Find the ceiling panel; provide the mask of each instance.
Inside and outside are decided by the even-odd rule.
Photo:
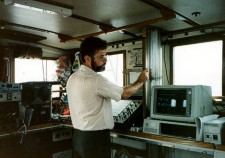
[[[223,0],[166,0],[168,1],[162,0],[157,0],[157,2],[162,4],[185,16],[190,19],[200,24],[200,25],[212,23],[217,22],[223,20],[221,19],[225,20],[224,16],[225,14],[225,1]],[[200,15],[196,17],[197,16],[192,15],[193,12],[200,12]]]
[[[46,3],[54,2],[54,4],[61,5],[71,8],[73,8],[73,15],[65,18],[59,15],[53,15],[16,7],[12,6],[5,6],[3,0],[0,0],[0,23],[1,29],[6,29],[14,31],[19,31],[25,34],[32,34],[35,36],[42,36],[47,38],[45,39],[38,41],[23,42],[19,37],[14,40],[10,39],[10,43],[14,41],[15,43],[19,42],[37,44],[47,47],[67,50],[70,49],[79,48],[80,43],[83,38],[91,35],[98,36],[106,40],[110,43],[114,43],[118,41],[122,41],[140,39],[144,28],[149,27],[157,27],[166,32],[192,28],[214,23],[217,22],[223,22],[220,26],[223,31],[222,27],[225,20],[224,16],[225,10],[224,12],[225,0],[154,0],[156,1],[150,0],[59,0],[43,1]],[[176,15],[176,17],[169,20],[162,20],[162,12],[164,16],[166,10],[166,15]],[[0,36],[0,43],[8,43],[2,41],[7,40],[6,36]],[[198,16],[192,15],[193,11],[202,13]],[[119,29],[125,32],[124,34],[119,32]],[[158,19],[158,21],[148,21]],[[61,42],[62,39],[66,42]],[[71,39],[68,41],[65,39]]]

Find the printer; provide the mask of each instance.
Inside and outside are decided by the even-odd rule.
[[[220,118],[206,122],[204,122],[203,127],[203,132],[204,142],[207,142],[215,144],[223,144],[224,146],[225,142],[225,117],[221,117],[223,118]]]

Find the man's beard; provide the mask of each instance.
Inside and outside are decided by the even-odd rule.
[[[107,64],[102,64],[101,66],[97,66],[95,62],[93,61],[95,60],[92,60],[91,65],[92,65],[92,69],[96,72],[101,72],[105,70],[105,65]]]

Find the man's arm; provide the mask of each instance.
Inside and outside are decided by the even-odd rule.
[[[123,91],[121,97],[122,99],[126,99],[134,95],[138,90],[149,78],[149,73],[146,68],[145,70],[144,68],[140,74],[137,79],[134,83],[127,86],[123,88]]]

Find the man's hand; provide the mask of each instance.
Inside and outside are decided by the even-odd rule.
[[[137,82],[142,82],[143,84],[150,78],[152,77],[148,75],[152,73],[150,72],[149,74],[149,72],[146,68],[142,70],[138,77]]]

